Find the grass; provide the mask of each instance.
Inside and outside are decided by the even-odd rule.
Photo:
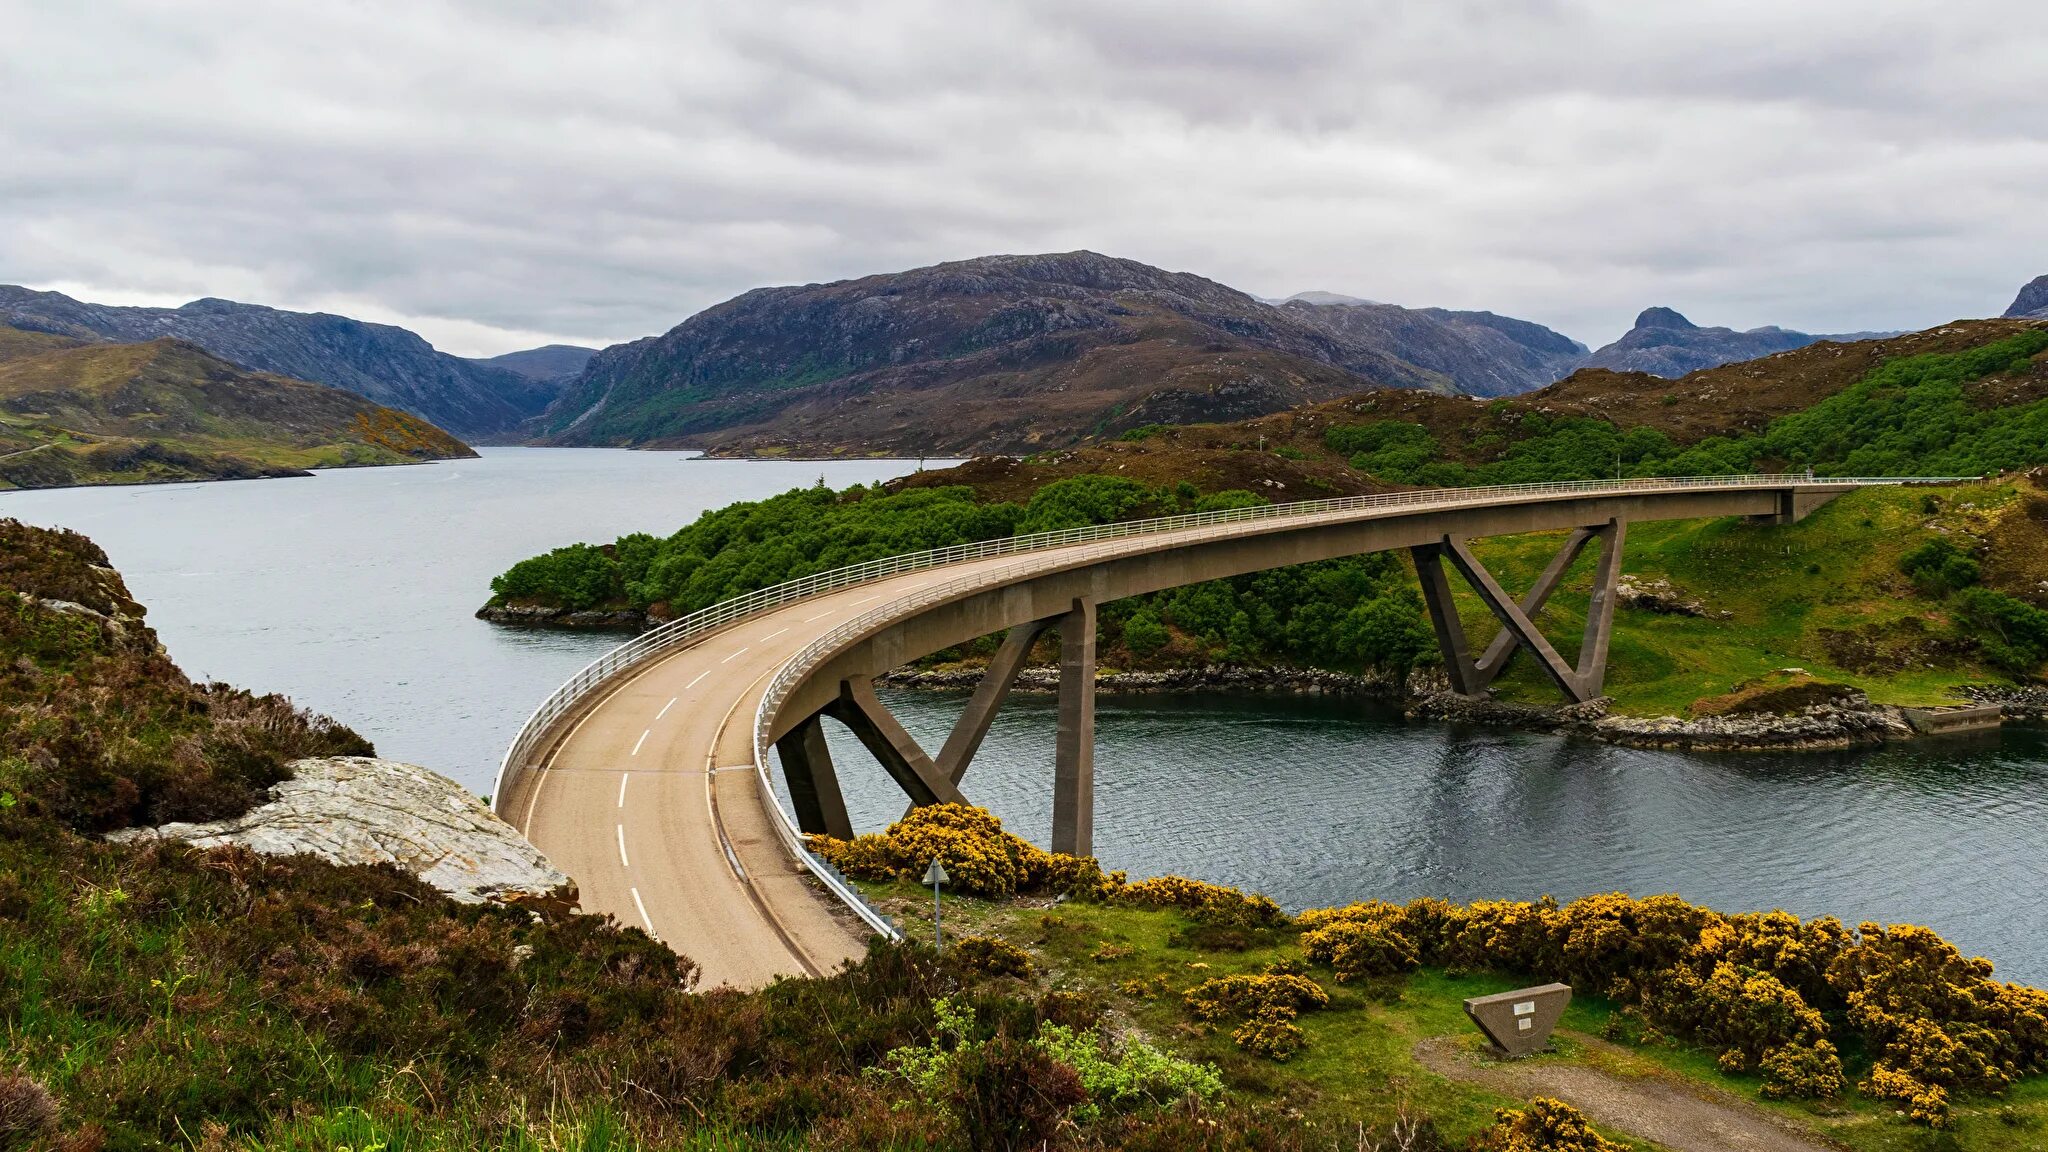
[[[999,935],[1033,952],[1047,984],[1101,998],[1129,1028],[1188,1057],[1215,1063],[1234,1093],[1297,1110],[1313,1125],[1338,1133],[1361,1118],[1386,1120],[1402,1109],[1429,1116],[1453,1142],[1478,1135],[1492,1122],[1495,1109],[1524,1103],[1473,1084],[1449,1080],[1415,1060],[1417,1042],[1447,1035],[1474,1052],[1483,1045],[1461,1009],[1464,998],[1504,991],[1530,982],[1506,974],[1423,968],[1402,978],[1335,984],[1327,971],[1311,972],[1330,995],[1329,1007],[1299,1017],[1310,1043],[1283,1064],[1238,1051],[1227,1033],[1198,1025],[1183,1008],[1179,993],[1211,977],[1263,971],[1272,962],[1302,956],[1294,932],[1287,929],[1246,932],[1228,948],[1179,911],[1039,900],[994,901],[947,897],[944,914],[949,940],[969,935]],[[1589,1066],[1624,1079],[1676,1079],[1727,1093],[1856,1152],[1987,1152],[2048,1147],[2048,1078],[2025,1079],[2003,1098],[1958,1100],[1953,1130],[1936,1133],[1907,1123],[1892,1104],[1848,1092],[1834,1101],[1773,1101],[1762,1098],[1758,1076],[1722,1074],[1712,1052],[1667,1039],[1644,1040],[1634,1023],[1605,998],[1580,990],[1565,1013],[1553,1051],[1534,1060]],[[930,891],[907,883],[860,885],[916,939],[930,939]],[[1612,1043],[1582,1042],[1571,1035],[1612,1038]],[[1868,1066],[1850,1056],[1852,1073]]]
[[[1630,524],[1622,570],[1641,580],[1663,579],[1728,619],[1687,617],[1631,608],[1617,609],[1606,686],[1621,713],[1687,715],[1696,700],[1727,693],[1747,681],[1789,666],[1866,690],[1876,702],[1903,705],[1953,703],[1957,687],[2007,679],[1962,653],[1941,650],[1947,621],[1941,601],[1922,594],[1899,571],[1898,558],[1926,540],[1939,536],[1966,541],[1995,532],[2001,520],[2018,512],[2020,481],[1939,488],[1872,488],[1845,494],[1796,525],[1772,526],[1727,519]],[[1563,540],[1563,533],[1479,540],[1474,550],[1512,594],[1530,584]],[[1558,649],[1571,659],[1581,634],[1598,549],[1587,549],[1537,621]],[[1524,654],[1496,682],[1504,699],[1549,704],[1556,691]],[[1477,648],[1497,627],[1476,596],[1456,584],[1461,618]],[[1845,661],[1857,636],[1891,648],[1882,668]],[[1940,502],[1938,512],[1924,508],[1930,494]]]

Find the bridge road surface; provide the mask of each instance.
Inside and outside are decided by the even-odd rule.
[[[555,865],[577,881],[582,907],[642,928],[701,966],[700,986],[759,987],[782,975],[825,974],[863,953],[868,930],[833,898],[815,888],[776,837],[753,767],[755,713],[772,674],[817,635],[893,599],[976,572],[1052,558],[1054,551],[996,557],[910,573],[803,600],[740,623],[628,673],[570,726],[509,808],[521,830]]]

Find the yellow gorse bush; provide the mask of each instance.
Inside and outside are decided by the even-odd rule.
[[[1375,901],[1299,913],[1304,956],[1342,979],[1401,970],[1412,963],[1495,970],[1564,981],[1608,996],[1657,1027],[1717,1048],[1724,1069],[1761,1071],[1769,1096],[1828,1097],[1839,1093],[1844,1080],[1830,1019],[1845,1023],[1853,1040],[1879,1057],[1880,1074],[1865,1082],[1890,1091],[1908,1081],[1930,1091],[1917,1091],[1918,1110],[1932,1116],[1953,1092],[1999,1093],[2022,1076],[2048,1071],[2048,992],[1994,981],[1989,962],[1965,957],[1935,933],[1920,926],[1862,924],[1853,933],[1832,917],[1806,921],[1782,911],[1727,916],[1668,895],[1641,899],[1610,892],[1570,902],[1479,901],[1463,906],[1428,898],[1401,905]]]
[[[1479,1147],[1489,1152],[1626,1152],[1625,1146],[1607,1140],[1594,1131],[1588,1118],[1570,1105],[1551,1098],[1537,1097],[1526,1110],[1505,1109],[1497,1110],[1495,1123],[1481,1139]]]

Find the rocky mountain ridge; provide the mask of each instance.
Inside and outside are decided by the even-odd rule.
[[[1771,326],[1742,331],[1697,325],[1672,308],[1658,306],[1641,311],[1628,334],[1590,354],[1580,366],[1675,379],[1697,371],[1801,348],[1824,340],[1844,344],[1899,335],[1888,331],[1817,335]]]
[[[2010,307],[2002,315],[2007,318],[2025,318],[2048,319],[2048,274],[2034,279],[2021,288]]]
[[[58,293],[0,284],[0,323],[91,341],[134,343],[167,337],[183,340],[245,369],[324,384],[412,414],[459,435],[483,439],[516,439],[522,422],[543,410],[558,392],[554,379],[537,379],[502,366],[476,362],[443,353],[409,330],[330,314],[295,312],[213,298],[198,299],[173,309],[90,304]]]
[[[1278,308],[1205,278],[1084,251],[1046,255],[985,257],[835,283],[758,289],[692,316],[665,334],[599,352],[542,423],[554,443],[671,445],[766,453],[1030,451],[1147,424],[1243,418],[1374,387],[1499,394],[1554,380],[1545,360],[1571,341],[1533,325],[1477,314],[1418,312],[1374,305],[1370,313],[1300,302]]]

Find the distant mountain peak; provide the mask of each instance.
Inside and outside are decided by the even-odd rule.
[[[2048,318],[2048,274],[2036,278],[2022,287],[2012,304],[2003,315],[2007,318]]]
[[[1282,303],[1296,302],[1314,305],[1342,305],[1377,306],[1382,302],[1332,292],[1315,290],[1300,292],[1286,298]]]
[[[1635,320],[1634,327],[1639,329],[1650,328],[1673,330],[1696,330],[1697,326],[1676,310],[1660,305],[1643,310]]]

